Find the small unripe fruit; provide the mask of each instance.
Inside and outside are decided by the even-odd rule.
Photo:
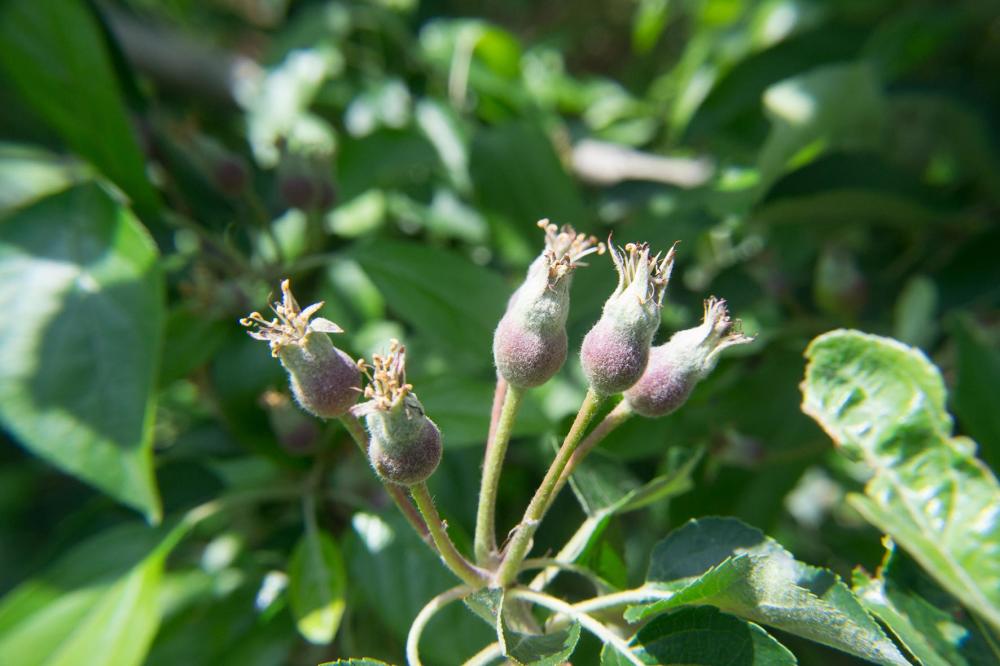
[[[279,183],[279,191],[282,199],[288,206],[302,210],[307,210],[313,207],[317,199],[317,187],[311,178],[304,174],[291,174],[283,177]]]
[[[333,345],[327,334],[343,332],[338,325],[323,318],[309,319],[322,305],[322,301],[301,310],[290,290],[289,280],[282,281],[283,300],[272,305],[276,318],[268,322],[256,311],[240,321],[243,325],[257,330],[250,330],[249,334],[256,339],[269,342],[272,355],[279,359],[289,374],[289,382],[294,396],[303,409],[320,418],[335,418],[343,415],[356,403],[360,393],[360,372],[353,359]]]
[[[394,441],[379,437],[372,437],[369,455],[373,467],[381,479],[400,485],[410,485],[424,481],[437,469],[442,456],[442,445],[440,429],[430,420],[422,416],[422,427],[414,439],[406,442]]]
[[[370,382],[364,391],[369,400],[356,408],[355,413],[364,417],[370,440],[369,459],[378,476],[387,482],[407,486],[423,482],[436,470],[442,455],[442,441],[439,429],[425,414],[422,405],[405,378],[405,348],[393,339],[387,356],[375,355],[370,365],[363,360],[358,363],[369,374]]]
[[[510,299],[507,310],[500,322],[494,336],[494,360],[500,376],[512,386],[520,388],[530,388],[542,385],[559,371],[566,359],[568,344],[565,328],[569,309],[569,291],[573,269],[580,265],[580,259],[594,252],[601,253],[605,247],[596,238],[578,233],[568,225],[559,228],[543,219],[539,224],[546,234],[545,249],[529,268],[526,279]]]
[[[591,389],[599,395],[607,396],[622,392],[638,381],[646,367],[651,343],[659,324],[663,297],[673,264],[675,254],[674,247],[661,259],[659,254],[650,258],[647,244],[630,244],[623,248],[610,247],[612,258],[619,276],[617,289],[606,302],[600,319],[586,335],[581,347],[581,363]]]
[[[749,342],[753,339],[739,332],[739,323],[730,319],[725,300],[713,298],[705,300],[705,311],[703,325],[678,332],[666,343],[652,349],[647,367],[639,381],[625,392],[624,398],[633,411],[647,417],[658,417],[670,414],[684,404],[699,381],[709,374],[716,364],[722,349]]]

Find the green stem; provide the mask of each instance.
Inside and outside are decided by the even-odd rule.
[[[425,483],[421,482],[410,486],[410,492],[429,529],[430,534],[442,560],[453,573],[470,586],[477,589],[483,586],[487,580],[487,574],[473,565],[461,555],[448,535]]]
[[[423,631],[436,613],[449,604],[469,594],[474,590],[466,586],[462,585],[450,589],[434,597],[421,609],[411,625],[408,634],[406,644],[406,655],[409,666],[421,666],[422,663],[419,658],[419,642]]]
[[[515,579],[531,545],[533,537],[547,509],[559,479],[574,452],[582,440],[587,427],[599,410],[605,398],[596,394],[589,389],[571,428],[539,487],[536,491],[506,551],[495,577],[495,582],[502,587],[508,587]]]
[[[477,515],[474,550],[477,564],[483,565],[495,561],[497,549],[495,529],[495,508],[500,477],[514,421],[524,393],[521,389],[508,385],[493,435],[487,446],[481,482]]]
[[[626,401],[622,400],[593,430],[582,442],[570,458],[565,468],[561,474],[547,506],[546,511],[551,507],[551,503],[568,481],[573,472],[587,454],[601,442],[606,436],[633,416],[634,412]]]
[[[431,546],[433,545],[428,528],[419,512],[415,508],[402,487],[392,484],[383,483],[383,486],[401,512],[424,542]],[[367,459],[369,445],[368,434],[358,418],[350,413],[338,418],[355,441]]]

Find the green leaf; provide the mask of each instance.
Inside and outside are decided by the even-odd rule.
[[[694,486],[691,475],[704,454],[704,448],[676,450],[679,455],[673,470],[665,474],[659,475],[644,484],[639,484],[620,463],[611,459],[592,455],[581,463],[571,478],[571,484],[584,511],[590,516],[612,515],[630,512],[687,492]]]
[[[850,495],[849,500],[867,520],[889,535],[921,565],[939,584],[998,629],[1000,622],[1000,488],[992,472],[974,456],[974,442],[952,436],[952,419],[945,410],[945,388],[940,374],[921,352],[890,339],[840,329],[814,339],[805,353],[809,360],[803,385],[803,410],[823,426],[843,453],[864,463],[873,474],[863,494]]]
[[[145,162],[135,139],[100,27],[84,3],[77,0],[40,0],[36,2],[5,2],[0,5],[0,72],[4,73],[23,97],[72,149],[91,162],[130,196],[141,211],[158,208],[158,196],[145,177]]]
[[[344,542],[352,585],[366,608],[370,609],[381,625],[379,647],[384,647],[392,641],[403,647],[413,619],[424,605],[435,595],[455,585],[455,579],[392,507],[392,511],[381,514],[355,513],[352,519],[354,538]],[[496,639],[495,633],[458,604],[452,604],[440,611],[430,623],[421,640],[420,651],[426,663],[455,663],[471,656]]]
[[[768,88],[764,95],[764,105],[772,121],[772,130],[758,156],[758,167],[766,184],[773,182],[788,166],[801,164],[828,150],[854,150],[878,147],[882,141],[886,110],[884,96],[873,71],[866,64],[838,64],[819,68],[782,81]],[[846,98],[852,99],[847,107],[837,102]]]
[[[957,352],[957,374],[953,398],[954,410],[963,429],[981,444],[980,454],[995,470],[1000,464],[1000,412],[993,397],[1000,386],[1000,353],[985,340],[970,318],[958,317],[952,322],[951,329]]]
[[[164,288],[153,243],[137,219],[94,184],[77,187],[44,200],[0,222],[0,307],[11,325],[0,328],[0,420],[25,447],[61,469],[93,485],[120,501],[145,513],[149,521],[159,521],[160,502],[153,472],[152,431],[156,374],[162,328]]]
[[[496,325],[503,313],[510,290],[503,280],[488,269],[476,266],[453,253],[415,243],[382,241],[356,249],[354,256],[380,290],[393,312],[420,332],[426,339],[448,354],[452,362],[470,367],[482,367],[491,362],[492,336]]]
[[[29,203],[41,197],[63,189],[84,177],[85,169],[82,164],[34,147],[0,142],[0,215]]]
[[[338,545],[330,535],[312,527],[306,530],[294,549],[289,569],[289,595],[292,609],[300,634],[310,642],[316,644],[328,644],[334,640],[347,604],[345,594],[347,579],[344,561]]]
[[[710,606],[699,606],[661,615],[642,628],[631,640],[633,654],[646,664],[682,664],[696,666],[789,666],[797,663],[794,655],[757,625],[723,613]],[[627,666],[627,660],[611,647],[605,645],[601,657],[601,666]]]
[[[165,558],[170,547],[155,547],[163,541],[164,531],[130,526],[106,532],[74,548],[44,574],[21,585],[0,601],[0,663],[23,666],[46,665],[68,666],[83,663],[98,666],[126,666],[143,662],[160,621],[159,593]]]
[[[379,660],[368,658],[351,658],[347,659],[339,659],[335,661],[328,662],[324,662],[318,666],[391,666],[391,665]]]
[[[649,604],[630,607],[625,614],[626,619],[633,621],[664,611],[688,605],[712,605],[725,612],[806,638],[880,664],[908,664],[906,660],[854,597],[850,590],[833,573],[798,562],[778,544],[757,530],[731,518],[706,518],[690,521],[656,545],[652,555],[645,589],[661,599]]]
[[[502,590],[486,588],[469,595],[463,600],[467,607],[496,630],[498,641],[505,656],[524,666],[556,666],[563,663],[572,655],[580,636],[581,626],[576,622],[563,629],[544,634],[528,634],[511,628],[511,618],[505,611],[505,596]]]
[[[901,585],[893,576],[895,548],[890,539],[886,539],[887,550],[885,558],[876,577],[872,577],[860,570],[854,571],[853,582],[854,592],[864,606],[890,629],[904,647],[925,666],[962,666],[989,662],[976,660],[973,656],[965,654],[969,641],[969,631],[960,625],[951,614],[934,606],[916,592]]]
[[[577,186],[563,167],[548,137],[539,127],[520,121],[480,130],[474,137],[470,157],[471,174],[482,208],[503,215],[533,248],[540,241],[535,223],[541,218],[550,218],[557,224],[571,223],[580,228],[586,228],[593,217],[584,206]]]

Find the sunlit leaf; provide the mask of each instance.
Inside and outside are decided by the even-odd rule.
[[[945,386],[938,371],[921,352],[893,340],[854,331],[839,330],[814,339],[806,353],[809,361],[803,385],[803,410],[817,420],[846,455],[863,463],[873,474],[863,494],[850,495],[850,501],[866,519],[887,534],[945,588],[996,628],[1000,628],[1000,488],[992,471],[974,456],[974,442],[952,436],[952,419],[945,410]]]
[[[732,518],[707,518],[690,521],[657,544],[652,555],[645,588],[661,599],[648,604],[630,607],[624,616],[632,622],[660,612],[688,605],[710,605],[733,615],[792,633],[880,664],[896,665],[908,663],[844,584],[833,573],[798,562],[776,542],[764,536],[760,531]]]
[[[136,218],[96,185],[82,185],[37,203],[0,222],[0,306],[9,325],[0,327],[0,419],[26,448],[63,470],[99,488],[116,499],[145,513],[149,521],[159,520],[160,504],[153,472],[152,429],[155,384],[163,321],[163,285],[156,247]]]

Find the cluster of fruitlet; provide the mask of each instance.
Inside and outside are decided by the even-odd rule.
[[[385,354],[356,362],[332,344],[329,333],[341,333],[340,327],[324,318],[313,318],[322,302],[300,309],[286,280],[282,284],[282,300],[273,304],[274,319],[267,319],[255,312],[241,320],[254,338],[269,342],[272,353],[287,370],[292,392],[303,409],[318,417],[342,420],[405,515],[452,571],[472,589],[487,586],[505,588],[515,583],[542,517],[581,459],[609,432],[632,416],[657,417],[672,413],[686,401],[695,385],[713,369],[722,349],[750,341],[730,317],[724,299],[707,298],[702,325],[675,333],[664,345],[651,346],[661,321],[661,309],[675,258],[675,247],[654,255],[646,243],[630,243],[622,247],[601,243],[595,238],[542,220],[539,224],[545,235],[545,249],[529,267],[525,280],[513,294],[494,336],[493,354],[499,380],[485,454],[475,537],[475,559],[466,558],[451,542],[424,483],[441,462],[443,436],[406,380],[406,349],[394,339]],[[571,277],[586,256],[609,253],[619,280],[599,319],[582,340],[580,362],[589,385],[587,394],[570,430],[523,516],[503,548],[497,547],[494,503],[513,422],[525,391],[544,384],[564,366],[568,348],[566,328]],[[620,395],[620,399],[591,430],[590,422]]]

